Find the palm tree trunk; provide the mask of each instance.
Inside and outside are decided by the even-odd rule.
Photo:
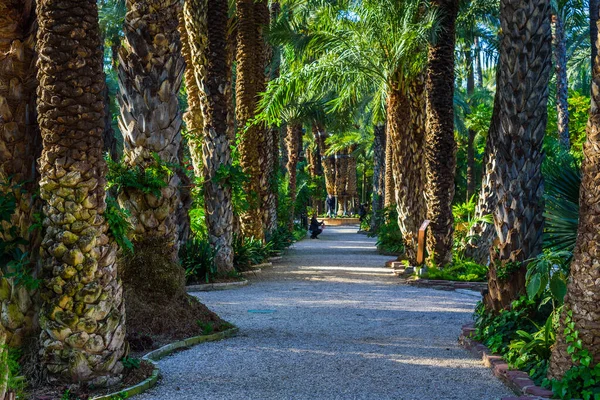
[[[597,41],[598,35],[598,28],[597,23],[599,18],[599,14],[600,4],[599,0],[589,0],[590,24],[590,32],[591,54],[591,58],[592,72],[595,67],[596,60],[598,52],[598,45]]]
[[[259,68],[264,62],[264,46],[261,27],[264,22],[263,16],[265,7],[264,0],[257,1],[251,0],[236,0],[236,6],[238,35],[237,40],[236,116],[239,129],[240,141],[239,148],[241,165],[248,178],[243,190],[247,193],[248,209],[241,217],[242,232],[244,236],[264,239],[263,214],[262,210],[261,159],[261,152],[265,152],[264,141],[265,137],[264,126],[252,124],[251,120],[256,114],[258,95],[265,82],[264,68]]]
[[[46,201],[44,225],[46,229],[41,251],[44,282],[41,297],[44,303],[40,312],[41,336],[41,360],[50,376],[56,379],[73,382],[90,382],[96,385],[114,383],[122,370],[121,359],[126,352],[123,292],[117,273],[116,258],[117,246],[108,232],[108,224],[104,218],[105,206],[104,178],[106,174],[106,166],[102,156],[104,121],[104,104],[102,94],[104,88],[103,57],[99,30],[96,0],[39,0],[37,7],[39,26],[37,39],[40,57],[38,64],[39,97],[38,102],[38,120],[41,130],[44,148],[40,162],[40,196]],[[61,102],[54,102],[55,97],[63,98]]]
[[[509,307],[512,301],[522,294],[525,288],[526,260],[535,257],[541,252],[543,225],[543,192],[544,184],[541,168],[543,157],[542,145],[547,119],[548,82],[550,77],[552,50],[551,45],[550,2],[546,0],[529,0],[525,2],[501,0],[501,22],[503,34],[500,50],[498,90],[497,95],[498,116],[489,132],[495,163],[489,172],[489,178],[495,187],[497,204],[493,211],[495,228],[498,240],[490,254],[491,263],[488,275],[489,290],[484,299],[487,307],[495,311]],[[523,38],[528,38],[528,46],[523,45]],[[512,71],[527,71],[526,76]],[[531,21],[523,25],[522,20]],[[498,274],[501,268],[505,274]]]
[[[476,71],[477,87],[481,88],[482,86],[483,88],[483,71],[481,59],[481,51],[479,39],[480,38],[476,37],[474,38],[475,52],[475,56],[476,60],[475,65]]]
[[[158,1],[154,0],[126,0],[127,12],[124,25],[124,41],[121,49],[118,75],[121,90],[118,96],[121,108],[119,124],[124,138],[124,160],[127,165],[144,169],[157,166],[156,156],[163,163],[179,164],[182,119],[178,96],[185,68],[178,29],[181,4],[179,0]],[[124,260],[123,275],[128,314],[128,329],[141,333],[161,334],[170,335],[178,328],[179,321],[166,326],[165,321],[174,311],[177,304],[185,308],[192,305],[180,300],[185,298],[185,274],[178,262],[179,238],[180,234],[177,222],[178,210],[182,207],[181,180],[178,174],[172,173],[166,177],[159,196],[131,187],[124,188],[118,196],[119,203],[130,212],[134,233],[134,254]],[[167,313],[167,306],[172,312]]]
[[[29,229],[33,220],[33,214],[40,211],[39,202],[34,201],[33,195],[36,191],[39,179],[35,166],[41,152],[41,139],[36,120],[36,94],[37,82],[35,74],[35,6],[33,1],[12,0],[0,3],[0,24],[3,28],[0,34],[0,183],[5,186],[0,187],[0,197],[8,191],[15,195],[17,202],[15,211],[11,218],[10,227],[16,229],[16,236],[30,242],[22,247],[22,251],[30,251],[32,264],[37,260],[39,235],[32,235]],[[5,346],[20,347],[25,339],[34,333],[35,308],[31,300],[33,295],[11,278],[4,277],[0,270],[0,287],[6,292],[0,301],[0,307],[4,312],[0,322],[0,400],[6,391],[8,368],[6,362],[7,352]],[[16,239],[7,228],[0,235],[1,240]],[[23,185],[21,190],[16,185]]]
[[[432,0],[433,5],[441,12],[441,29],[435,44],[429,46],[428,69],[426,81],[427,111],[427,129],[425,143],[425,161],[427,181],[426,189],[427,209],[427,218],[430,222],[427,239],[427,245],[431,260],[438,266],[444,266],[452,262],[452,252],[454,225],[452,206],[455,190],[454,180],[456,168],[456,142],[454,136],[454,74],[455,23],[458,10],[458,0]]]
[[[278,217],[277,213],[278,203],[278,193],[277,180],[279,169],[279,163],[280,149],[279,145],[280,139],[280,130],[275,125],[267,128],[266,134],[269,138],[265,141],[270,145],[267,175],[268,183],[268,188],[263,206],[265,214],[265,219],[264,224],[269,240],[276,231],[278,226]],[[268,72],[267,74],[268,80],[273,80],[279,77],[280,73],[281,56],[279,47],[266,44],[267,48],[267,54]],[[280,12],[280,4],[276,1],[272,1],[270,9],[270,25],[276,22]]]
[[[557,86],[556,94],[558,122],[558,130],[559,140],[562,146],[566,149],[570,149],[569,124],[568,95],[567,64],[567,56],[566,41],[564,29],[564,24],[560,15],[553,15],[554,30],[553,39],[554,61]]]
[[[600,189],[598,178],[600,171],[600,98],[600,60],[596,52],[596,61],[592,77],[592,84],[591,111],[587,129],[587,138],[583,148],[584,158],[582,169],[582,179],[579,204],[579,223],[577,240],[570,269],[570,275],[555,346],[553,347],[549,365],[548,375],[549,379],[561,379],[568,370],[574,366],[564,332],[566,325],[565,318],[568,313],[572,313],[572,321],[575,325],[573,330],[578,331],[580,339],[585,350],[589,351],[591,358],[590,367],[596,365],[600,360],[600,344],[598,340],[598,321],[597,316],[599,312],[600,294],[598,283],[600,279],[600,271],[597,267],[598,259],[598,249],[600,245],[600,233],[597,228],[597,222],[600,217],[600,209],[598,209],[598,193]]]
[[[424,156],[425,134],[425,92],[424,79],[420,76],[406,87],[400,79],[396,87],[392,88],[388,94],[387,107],[388,129],[393,147],[393,174],[395,185],[395,196],[399,227],[403,236],[405,251],[404,257],[412,263],[416,262],[417,240],[417,233],[420,226],[426,217],[425,188],[425,171]]]
[[[288,132],[286,138],[288,154],[288,161],[287,168],[289,175],[289,186],[290,214],[288,224],[288,228],[292,231],[294,226],[295,206],[297,191],[297,167],[301,148],[303,131],[302,133],[302,125],[296,123],[288,124],[287,128]]]
[[[475,157],[474,144],[476,133],[474,130],[470,129],[468,131],[467,156],[466,184],[467,188],[466,193],[466,201],[469,201],[475,193]],[[466,53],[467,81],[467,92],[468,96],[474,95],[475,85],[474,62],[472,53],[469,49]]]
[[[395,197],[394,177],[393,173],[394,165],[393,167],[394,157],[393,153],[394,149],[391,136],[388,121],[388,125],[386,129],[385,152],[385,160],[384,183],[384,207],[386,208],[394,206],[396,202]]]
[[[231,188],[227,183],[216,180],[216,175],[220,169],[230,167],[232,162],[231,157],[229,135],[229,115],[231,98],[230,69],[227,46],[228,9],[227,0],[186,0],[184,7],[185,23],[190,42],[192,65],[195,81],[198,86],[198,97],[203,113],[203,126],[198,143],[202,139],[204,190],[204,197],[209,240],[213,248],[217,250],[216,263],[218,271],[222,273],[233,270],[233,251],[232,247],[233,235],[233,213]]]
[[[179,29],[181,40],[182,48],[181,52],[186,65],[184,76],[185,84],[188,97],[188,108],[186,113],[184,113],[183,118],[186,124],[187,132],[186,136],[195,177],[202,177],[202,144],[204,125],[204,120],[202,112],[200,97],[200,90],[196,80],[190,40],[190,36],[185,25],[185,18],[182,11],[179,20]],[[206,38],[201,38],[196,37],[195,45],[205,47],[206,45]],[[199,40],[204,39],[204,41]]]
[[[370,226],[370,232],[377,232],[379,225],[379,219],[377,216],[384,206],[385,174],[386,167],[385,163],[386,135],[386,128],[384,123],[375,125],[374,130],[373,157],[373,177],[372,200],[371,211],[372,209],[372,216]]]

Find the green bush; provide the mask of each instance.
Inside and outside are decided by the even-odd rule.
[[[428,268],[426,273],[422,275],[424,278],[438,280],[464,281],[471,282],[482,282],[486,281],[486,276],[488,271],[487,267],[479,264],[471,260],[463,260],[456,257],[455,258],[452,264],[442,269],[440,269],[434,266]]]
[[[269,243],[265,244],[262,240],[251,237],[250,238],[234,237],[233,245],[234,255],[234,268],[239,272],[249,271],[253,265],[257,265],[263,263],[268,260],[272,253],[272,245]]]
[[[395,207],[388,207],[382,211],[382,224],[380,224],[379,229],[377,233],[378,239],[376,244],[378,249],[383,252],[397,254],[402,254],[404,251],[404,246],[403,237],[398,224],[398,215]]]
[[[180,250],[180,258],[182,266],[185,270],[187,283],[197,283],[204,282],[209,283],[217,274],[217,269],[215,260],[217,249],[213,249],[208,241],[197,237],[191,237]]]

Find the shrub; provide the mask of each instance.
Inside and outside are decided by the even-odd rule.
[[[429,267],[427,272],[422,276],[429,279],[446,280],[476,282],[485,282],[488,269],[487,267],[479,264],[469,259],[465,260],[455,257],[452,264],[442,269],[440,269],[434,266]]]
[[[383,223],[379,226],[378,235],[377,246],[380,251],[389,253],[400,254],[404,252],[404,244],[402,235],[398,223],[398,215],[395,207],[389,207],[383,210]]]
[[[186,279],[188,283],[195,283],[204,282],[208,283],[217,275],[217,269],[215,260],[217,249],[213,249],[209,241],[194,237],[187,241],[180,251],[180,258],[182,266],[186,272]]]
[[[262,240],[251,237],[250,238],[234,237],[233,245],[234,255],[234,268],[239,272],[248,271],[254,265],[260,264],[266,261],[271,256],[272,250],[272,245],[269,243],[265,244]]]

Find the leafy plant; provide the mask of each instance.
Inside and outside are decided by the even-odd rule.
[[[427,271],[423,276],[424,278],[440,280],[460,281],[477,282],[482,282],[486,281],[486,276],[488,271],[488,267],[478,264],[471,260],[466,259],[461,259],[455,256],[452,264],[442,269],[440,269],[435,266],[430,266]]]
[[[211,322],[203,322],[198,320],[197,323],[201,330],[203,335],[209,335],[213,333],[214,332],[214,328]]]
[[[527,293],[530,299],[537,297],[541,298],[541,304],[551,301],[557,305],[562,305],[567,289],[567,281],[569,273],[569,264],[573,253],[566,251],[560,252],[545,252],[541,254],[529,263],[527,267],[528,269],[526,276],[527,284]]]
[[[523,297],[513,302],[510,310],[502,310],[497,314],[489,313],[482,302],[478,303],[474,316],[475,320],[475,339],[481,342],[485,345],[494,353],[505,354],[511,341],[517,338],[517,331],[533,332],[537,329],[534,323],[537,309],[537,304],[526,297]]]
[[[119,193],[125,188],[130,188],[139,190],[144,193],[153,195],[157,197],[161,197],[161,189],[168,185],[168,181],[174,170],[180,166],[165,162],[156,154],[153,154],[153,161],[144,167],[137,165],[132,167],[122,162],[114,162],[108,155],[105,157],[108,167],[107,181],[108,189],[114,188]]]
[[[528,371],[533,380],[538,384],[542,383],[546,375],[549,360],[551,353],[551,347],[556,340],[555,329],[557,313],[553,313],[547,319],[546,323],[542,326],[533,323],[538,330],[532,333],[522,330],[517,330],[516,333],[517,338],[510,343],[508,352],[506,354],[506,359],[510,367],[516,369],[524,371]]]
[[[572,311],[568,310],[565,316],[565,331],[564,329],[565,340],[568,345],[567,351],[571,356],[573,366],[566,372],[561,380],[544,381],[547,384],[551,384],[553,394],[561,399],[569,399],[580,398],[584,400],[600,400],[600,362],[592,367],[592,357],[587,349],[584,349],[582,341],[579,337],[579,333],[575,328]]]
[[[193,237],[187,241],[180,251],[181,266],[185,269],[188,282],[204,282],[209,283],[217,274],[217,267],[215,263],[215,259],[218,249],[212,247],[208,240],[201,239],[197,237]]]
[[[132,227],[129,221],[130,215],[129,210],[121,208],[115,199],[107,197],[106,201],[107,207],[104,215],[107,221],[110,230],[117,243],[126,254],[133,254],[134,250],[133,244],[129,238],[129,236],[132,230]]]
[[[234,268],[239,272],[247,271],[254,265],[260,264],[266,261],[270,256],[272,252],[272,246],[270,243],[264,244],[262,240],[251,237],[249,238],[235,237],[233,242],[234,258]]]
[[[505,281],[509,280],[514,273],[522,268],[522,262],[512,261],[510,262],[499,262],[496,266],[496,273],[499,281]]]
[[[132,369],[138,369],[140,368],[141,360],[137,358],[127,356],[122,359],[123,368],[131,370]]]
[[[378,239],[376,243],[377,246],[380,251],[391,253],[400,254],[404,252],[404,244],[402,235],[398,223],[398,215],[395,207],[388,207],[382,211],[383,217],[383,223],[379,225],[378,235]]]

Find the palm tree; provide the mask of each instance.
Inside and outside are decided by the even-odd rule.
[[[430,252],[430,256],[436,265],[444,266],[452,261],[452,253],[454,222],[452,211],[452,204],[455,189],[454,180],[456,165],[456,142],[454,138],[454,74],[455,25],[458,9],[458,0],[434,0],[431,4],[439,9],[441,30],[438,36],[429,48],[428,67],[426,82],[427,106],[427,130],[425,144],[425,160],[427,171],[427,217],[431,222],[427,239],[427,246]]]
[[[591,365],[595,365],[600,358],[600,347],[596,339],[597,320],[591,316],[597,315],[600,296],[597,283],[600,278],[600,270],[596,267],[597,261],[597,249],[600,244],[600,237],[597,227],[597,221],[599,214],[596,194],[599,187],[597,180],[600,163],[600,108],[600,70],[596,67],[600,61],[596,52],[596,66],[593,71],[591,98],[592,107],[587,128],[587,139],[584,146],[584,158],[582,169],[581,195],[579,200],[580,214],[576,246],[570,268],[570,275],[563,307],[560,325],[557,331],[556,344],[553,349],[549,365],[548,376],[552,379],[561,379],[568,370],[574,366],[571,354],[568,350],[569,345],[564,332],[567,325],[566,316],[570,314],[570,319],[574,326],[573,331],[579,331],[578,337],[584,349],[588,351],[592,361]],[[596,19],[598,16],[598,9],[596,8]],[[595,42],[598,46],[598,37]]]
[[[195,76],[191,45],[195,43],[198,47],[202,44],[206,45],[206,38],[196,38],[196,42],[191,42],[185,23],[184,13],[180,13],[179,29],[182,47],[182,53],[186,66],[184,76],[185,86],[187,93],[187,103],[188,107],[187,111],[183,116],[187,130],[186,136],[190,153],[190,156],[194,170],[194,174],[197,178],[202,176],[202,138],[204,126],[204,121],[200,99],[200,90]],[[203,17],[206,12],[202,12]]]
[[[44,281],[41,297],[43,304],[40,312],[41,342],[41,361],[52,378],[73,382],[89,382],[99,385],[115,382],[123,368],[120,361],[125,353],[125,318],[122,286],[117,274],[116,257],[117,246],[108,233],[108,225],[104,218],[106,165],[102,156],[102,137],[104,126],[104,106],[102,92],[105,85],[96,0],[41,0],[37,3],[39,60],[38,65],[38,120],[42,135],[44,148],[40,162],[40,195],[46,202],[44,224],[46,228],[41,247],[41,255]]]
[[[393,150],[392,139],[389,132],[389,129],[386,129],[385,152],[385,163],[384,186],[384,208],[395,206],[395,196],[394,181],[393,172],[394,168],[393,163],[394,158],[393,155]]]
[[[178,26],[180,9],[180,0],[157,1],[153,0],[126,0],[127,11],[124,27],[124,41],[120,51],[119,69],[118,73],[120,90],[118,97],[121,109],[119,123],[124,139],[124,161],[129,168],[138,168],[145,171],[164,170],[166,162],[170,165],[179,163],[182,118],[178,98],[184,67]],[[123,276],[127,291],[128,313],[128,326],[137,331],[152,329],[151,324],[138,316],[150,314],[158,306],[150,301],[136,301],[149,299],[148,294],[152,294],[152,299],[176,299],[184,294],[184,272],[178,264],[179,236],[177,220],[177,211],[181,203],[179,175],[169,171],[159,177],[163,185],[159,193],[145,193],[137,186],[124,187],[118,195],[119,204],[130,212],[133,229],[134,256],[127,258]]]
[[[195,142],[202,142],[203,156],[204,197],[209,239],[210,243],[217,252],[216,263],[219,272],[223,273],[233,269],[232,229],[233,219],[232,192],[228,183],[218,179],[218,174],[231,168],[230,129],[231,77],[227,46],[228,8],[227,0],[212,0],[208,2],[201,0],[186,0],[184,7],[186,33],[189,38],[191,64],[187,66],[191,74],[186,75],[186,81],[190,81],[188,87],[196,85],[193,101],[202,104],[203,123],[193,135]],[[190,109],[188,113],[194,113],[199,111]],[[193,94],[188,92],[189,98]]]
[[[496,197],[496,204],[492,210],[498,242],[490,252],[491,262],[488,277],[489,290],[484,300],[488,308],[496,311],[508,307],[512,301],[523,293],[525,285],[526,260],[534,257],[541,252],[543,225],[543,189],[544,185],[541,169],[543,154],[542,145],[547,119],[548,84],[550,77],[552,51],[551,46],[550,6],[549,0],[530,0],[526,2],[515,2],[501,0],[501,19],[502,33],[494,118],[488,134],[490,157],[495,160],[486,172],[486,179],[492,182]],[[526,71],[526,74],[515,74],[514,71]],[[523,38],[528,38],[527,46],[523,42]],[[524,17],[529,23],[521,24]]]
[[[269,186],[268,179],[263,179],[261,161],[265,162],[261,155],[272,149],[269,145],[270,141],[265,142],[265,138],[272,136],[265,134],[265,126],[261,123],[253,123],[252,119],[257,115],[258,95],[265,87],[265,57],[266,48],[263,37],[263,28],[268,25],[269,15],[268,8],[265,0],[236,0],[237,31],[236,100],[236,114],[239,131],[239,148],[241,165],[248,178],[244,190],[248,195],[248,209],[241,217],[242,231],[245,236],[263,239],[265,235],[263,223],[264,215],[262,208],[263,197]]]
[[[413,122],[404,126],[398,120],[394,123],[388,118],[388,130],[391,138],[390,145],[402,153],[394,155],[394,162],[386,163],[393,167],[399,177],[413,179],[409,184],[396,182],[396,188],[400,187],[396,200],[401,203],[398,208],[403,210],[401,225],[409,249],[416,247],[416,232],[425,215],[423,206],[407,222],[402,219],[408,212],[412,213],[412,205],[423,203],[424,180],[419,177],[424,169],[422,154],[423,147],[414,142],[410,143],[411,150],[401,145],[424,132],[424,115],[425,107],[423,86],[411,84],[417,76],[421,76],[425,65],[427,38],[434,25],[433,13],[425,13],[421,2],[396,2],[387,1],[366,1],[358,5],[353,2],[320,3],[320,12],[301,11],[294,14],[294,23],[302,33],[297,33],[292,25],[281,30],[289,36],[290,31],[294,32],[291,39],[292,49],[304,56],[305,63],[285,74],[273,84],[269,85],[266,110],[275,104],[291,101],[302,94],[310,93],[318,99],[325,99],[330,114],[352,114],[347,110],[370,109],[373,116],[372,126],[377,121],[383,121],[391,98],[396,95],[393,88],[402,86],[408,92],[400,94],[412,100],[408,106],[423,108],[407,114]],[[409,131],[408,135],[402,135],[397,129],[403,129],[407,126],[420,132]],[[353,18],[339,18],[340,15],[351,15]],[[402,185],[410,187],[410,191],[403,189]],[[399,145],[400,138],[406,141]],[[413,149],[416,153],[416,159],[412,153]],[[418,167],[419,172],[411,170]]]
[[[292,231],[294,222],[294,208],[296,200],[297,190],[297,169],[300,153],[302,151],[303,133],[302,123],[292,121],[287,124],[287,134],[286,139],[288,154],[288,160],[287,167],[289,179],[289,191],[291,210],[288,222],[288,228]]]
[[[386,156],[385,152],[386,146],[386,128],[385,123],[381,123],[374,126],[373,157],[373,182],[372,191],[373,191],[371,208],[372,214],[370,229],[371,232],[377,232],[379,223],[378,213],[384,208],[385,190],[386,160]]]
[[[15,237],[31,240],[29,229],[32,222],[33,213],[39,211],[32,196],[36,188],[38,179],[35,167],[35,162],[41,150],[41,138],[36,124],[35,107],[35,93],[37,85],[35,74],[35,6],[33,1],[4,1],[0,6],[0,26],[5,27],[0,34],[0,133],[0,181],[3,185],[0,192],[3,196],[8,189],[17,199],[18,203],[11,218],[11,226],[16,228]],[[25,288],[15,284],[13,279],[3,277],[0,271],[0,285],[13,287],[9,295],[0,302],[1,307],[8,311],[0,322],[0,365],[7,356],[6,346],[17,347],[32,333],[32,325],[34,317],[34,308],[29,294]],[[5,395],[8,368],[4,367],[0,369],[0,399]],[[18,238],[11,237],[11,232],[0,229],[0,240],[10,241]],[[36,255],[35,246],[28,245],[24,250]]]

